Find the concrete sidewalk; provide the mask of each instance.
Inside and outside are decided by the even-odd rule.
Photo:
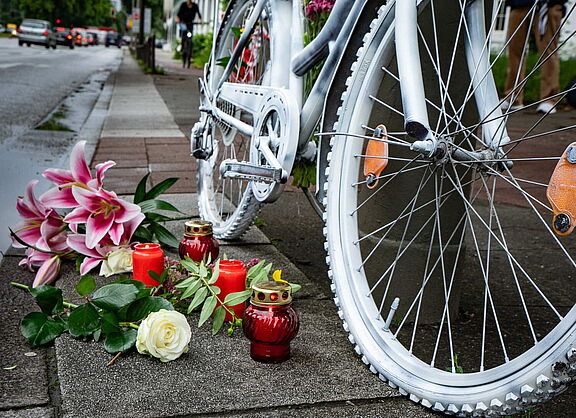
[[[301,316],[301,331],[292,346],[293,359],[278,365],[263,365],[250,360],[248,342],[239,330],[232,338],[223,335],[211,336],[208,328],[196,329],[197,318],[194,314],[190,319],[193,331],[190,353],[173,362],[165,363],[133,353],[122,356],[113,367],[105,367],[111,356],[106,353],[101,343],[86,342],[63,336],[51,348],[29,349],[18,329],[20,319],[29,311],[36,310],[29,295],[8,285],[10,281],[30,284],[34,276],[18,265],[22,251],[10,250],[0,268],[0,296],[4,325],[0,331],[0,338],[10,342],[9,350],[3,348],[2,368],[17,365],[12,370],[0,370],[0,417],[118,417],[135,416],[158,417],[199,415],[236,416],[429,416],[428,411],[405,400],[369,372],[353,351],[336,312],[325,278],[309,279],[272,245],[266,236],[254,227],[240,241],[222,244],[221,254],[247,261],[255,257],[270,261],[294,282],[302,284],[303,290],[297,294],[295,305]],[[115,77],[109,111],[92,163],[113,159],[119,164],[106,173],[106,187],[121,194],[130,194],[141,177],[150,171],[151,186],[168,177],[176,176],[182,178],[165,198],[191,217],[197,217],[193,167],[189,158],[188,141],[178,127],[156,89],[151,76],[143,75],[133,59],[126,55]],[[79,277],[72,264],[65,264],[58,285],[71,297]],[[181,234],[182,222],[171,222],[166,226],[177,235]]]

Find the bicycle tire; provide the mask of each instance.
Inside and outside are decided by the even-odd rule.
[[[465,359],[465,368],[470,367],[470,372],[456,373],[453,357],[439,360],[435,353],[456,353],[456,348],[435,348],[431,365],[421,358],[411,332],[406,337],[399,328],[412,322],[418,330],[418,318],[409,312],[387,331],[383,329],[392,297],[387,296],[376,298],[379,276],[393,264],[400,266],[402,243],[410,239],[410,219],[419,202],[416,191],[407,179],[404,184],[394,170],[384,171],[385,175],[397,180],[382,188],[383,199],[369,201],[365,196],[372,196],[361,182],[364,178],[361,162],[371,130],[366,128],[384,120],[395,142],[402,134],[394,133],[397,126],[399,132],[403,131],[403,118],[398,118],[390,108],[401,109],[401,99],[394,75],[395,53],[393,32],[394,22],[394,1],[381,7],[364,38],[363,46],[357,51],[357,60],[352,66],[352,75],[346,80],[346,91],[342,94],[338,120],[332,131],[347,133],[333,136],[328,161],[324,220],[328,266],[338,312],[356,352],[373,373],[414,401],[440,412],[463,416],[506,415],[528,409],[562,392],[576,375],[576,326],[574,322],[576,309],[570,305],[562,313],[563,318],[547,329],[548,334],[540,336],[533,347],[513,347],[515,356],[498,365],[486,364],[485,368],[473,369],[476,359]],[[379,244],[369,247],[373,231],[398,220],[408,218],[396,231],[400,243],[384,254],[380,249],[370,252],[389,239],[384,233],[376,236]],[[423,289],[435,268],[426,264],[423,272],[418,270],[418,258],[403,260],[402,271],[405,277],[424,273],[418,286]],[[464,282],[471,290],[461,296],[469,308],[480,299],[473,293],[479,289],[472,276]],[[442,337],[443,331],[436,321],[439,333],[434,328],[434,323],[420,326],[423,336],[422,341],[426,344],[426,331],[434,336],[431,345]],[[518,257],[523,248],[507,246],[505,258]],[[516,320],[504,325],[510,331],[529,327]],[[464,342],[460,340],[460,349],[467,350],[476,341],[471,337]],[[462,329],[477,325],[473,317],[468,324],[459,324]],[[449,290],[440,302],[444,306],[451,296]],[[403,155],[394,153],[392,144],[389,159]],[[435,233],[428,233],[426,240],[432,243]],[[514,209],[515,213],[527,214],[529,210]],[[509,296],[509,292],[501,285],[497,289]],[[495,208],[494,195],[487,205]],[[454,90],[467,89],[465,85],[455,86]],[[441,250],[439,258],[448,264]],[[423,249],[430,254],[431,244]],[[451,27],[438,25],[448,32]],[[474,227],[471,220],[468,235]],[[560,300],[564,296],[557,294],[555,299]],[[408,209],[407,213],[400,212],[400,208]],[[487,249],[493,246],[487,239]],[[435,211],[442,212],[442,204]],[[460,261],[460,252],[454,258]],[[518,338],[526,336],[519,331]],[[385,263],[390,258],[394,259],[392,263]],[[435,97],[427,95],[433,103]],[[433,0],[427,7],[434,7]],[[534,313],[535,307],[527,306]],[[402,286],[410,286],[405,280]],[[479,253],[477,259],[484,261]],[[401,299],[400,305],[408,303]],[[489,218],[494,218],[490,209]],[[405,162],[396,161],[397,166]],[[435,201],[439,201],[437,190]],[[547,236],[553,242],[554,236]]]
[[[198,160],[198,203],[201,217],[212,222],[215,236],[221,239],[236,239],[240,237],[248,230],[261,208],[261,203],[257,201],[253,193],[249,181],[238,182],[237,193],[232,190],[225,197],[225,181],[221,179],[219,169],[218,152],[213,155],[209,160]],[[229,6],[219,29],[209,63],[206,68],[206,80],[213,87],[223,67],[218,68],[219,60],[231,52],[230,47],[235,41],[233,28],[240,28],[239,21],[246,18],[247,12],[255,3],[250,0],[234,0]],[[222,145],[224,158],[233,152],[225,150],[236,144],[240,134],[229,126],[219,122],[211,125],[204,134],[211,135],[215,151]],[[271,3],[266,3],[264,7],[269,33],[274,23],[274,11]],[[245,151],[250,149],[251,138],[244,138],[238,149],[244,149],[245,154],[242,159],[246,161],[250,157]],[[243,72],[241,62],[231,77],[239,77]],[[236,109],[226,104],[221,104],[224,111],[237,113]],[[228,202],[235,193],[240,197],[233,202]],[[226,205],[231,213],[224,214]],[[258,83],[263,81],[263,77],[259,77]],[[261,18],[260,25],[264,25]],[[264,71],[273,71],[270,68]],[[270,43],[268,38],[265,43]],[[243,59],[243,53],[239,59]],[[226,142],[231,143],[227,147]],[[275,65],[271,62],[270,67]],[[220,186],[222,190],[219,195]],[[219,136],[219,140],[214,139]]]

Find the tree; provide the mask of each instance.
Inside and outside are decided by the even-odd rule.
[[[86,26],[90,25],[97,26],[110,26],[113,21],[111,14],[112,7],[109,0],[15,0],[17,7],[20,11],[22,18],[34,18],[46,20],[54,23],[59,18],[63,26]]]

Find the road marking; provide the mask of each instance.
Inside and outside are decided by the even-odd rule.
[[[17,66],[22,65],[22,63],[17,62],[15,63],[0,64],[0,69],[5,69]]]

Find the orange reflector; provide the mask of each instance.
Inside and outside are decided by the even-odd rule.
[[[366,178],[367,187],[371,189],[376,187],[378,183],[378,177],[388,164],[388,143],[382,141],[387,139],[387,131],[384,125],[378,125],[374,133],[374,139],[369,140],[365,153],[363,173]],[[371,157],[377,157],[375,158],[369,158]]]
[[[559,235],[569,235],[573,231],[576,224],[576,142],[573,142],[566,150],[558,162],[549,182],[547,190],[547,197],[552,207],[554,215],[552,226],[555,232]]]

